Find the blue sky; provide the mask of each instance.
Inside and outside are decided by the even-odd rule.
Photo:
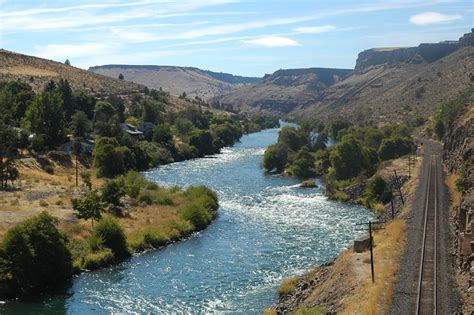
[[[458,38],[473,27],[474,6],[472,0],[463,1],[447,0],[360,1],[300,0],[293,1],[269,0],[149,0],[101,1],[42,1],[0,0],[0,46],[5,49],[59,61],[70,60],[73,65],[86,69],[90,66],[109,64],[145,64],[190,66],[242,75],[261,76],[281,68],[325,67],[354,68],[358,52],[372,47],[407,46]]]

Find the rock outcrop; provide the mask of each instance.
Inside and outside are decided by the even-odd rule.
[[[459,269],[459,275],[458,279],[461,289],[466,300],[464,312],[471,314],[474,309],[474,304],[472,304],[474,299],[474,213],[474,159],[473,155],[474,147],[473,135],[474,117],[474,100],[471,96],[471,101],[466,104],[466,109],[463,115],[457,118],[453,124],[448,130],[444,138],[444,162],[449,172],[458,175],[456,189],[462,188],[460,203],[453,204],[455,211],[453,219],[456,232],[456,250]]]
[[[417,64],[426,63],[430,63],[440,59],[452,53],[460,47],[474,46],[474,29],[472,29],[470,33],[466,33],[457,41],[444,41],[437,43],[423,43],[416,47],[386,48],[377,48],[369,49],[359,53],[355,68],[356,71],[363,71],[369,67],[384,64],[395,65],[401,63]]]

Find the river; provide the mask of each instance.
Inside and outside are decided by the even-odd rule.
[[[10,303],[0,307],[0,313],[43,314],[99,314],[122,313],[184,314],[191,313],[230,313],[257,314],[277,300],[276,289],[285,277],[303,273],[312,266],[331,260],[347,247],[357,235],[355,223],[367,221],[373,217],[372,213],[364,207],[331,201],[326,198],[321,188],[311,189],[299,188],[297,180],[281,176],[264,174],[261,165],[265,148],[277,141],[278,129],[270,129],[244,136],[234,147],[223,149],[221,154],[209,158],[199,159],[166,165],[145,173],[147,177],[161,185],[207,185],[218,193],[220,203],[219,216],[208,228],[186,240],[171,245],[163,249],[136,256],[119,265],[94,272],[87,272],[75,278],[67,294],[46,299],[39,303]]]

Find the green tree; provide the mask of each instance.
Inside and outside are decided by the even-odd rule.
[[[361,143],[353,138],[348,138],[343,141],[339,142],[331,151],[330,156],[331,165],[333,168],[337,179],[346,179],[354,177],[358,175],[362,170],[365,162],[363,153]]]
[[[291,174],[300,178],[306,178],[310,177],[314,175],[315,160],[314,156],[310,153],[306,147],[304,147],[298,151],[296,158],[293,162],[289,170]]]
[[[189,119],[183,118],[178,118],[175,122],[175,126],[178,133],[178,134],[183,135],[187,135],[194,129],[194,125],[193,124]]]
[[[111,249],[113,253],[116,260],[119,261],[124,259],[130,256],[130,252],[128,248],[126,239],[125,234],[122,228],[119,224],[117,220],[109,216],[104,216],[96,225],[92,233],[92,237],[102,240],[102,244],[107,248]]]
[[[153,131],[153,141],[161,145],[166,148],[170,149],[174,147],[174,143],[172,130],[168,124],[160,124],[156,126],[155,127]]]
[[[124,80],[124,76],[121,72],[118,77],[119,80]]]
[[[95,106],[94,115],[94,121],[97,122],[108,122],[110,118],[114,116],[116,112],[115,108],[108,102],[102,101],[98,101]]]
[[[295,128],[287,126],[285,126],[280,130],[278,139],[278,143],[284,144],[293,151],[296,152],[301,148],[304,146],[308,145],[308,141],[303,131],[295,129]]]
[[[377,175],[372,179],[370,180],[367,186],[367,188],[365,192],[365,196],[370,200],[376,202],[384,202],[388,200],[383,200],[384,195],[387,184],[385,180],[381,177],[381,176]]]
[[[88,171],[84,171],[81,173],[81,177],[84,184],[85,184],[89,191],[93,190],[92,189],[91,173]]]
[[[288,147],[284,144],[278,143],[273,145],[272,145],[267,148],[264,154],[263,165],[266,170],[270,172],[274,170],[278,173],[282,172],[288,162]]]
[[[213,139],[212,135],[209,131],[205,130],[194,130],[190,135],[189,144],[193,146],[197,149],[199,157],[200,156],[210,155],[214,153],[215,153],[213,143]]]
[[[142,113],[142,121],[146,122],[150,122],[154,124],[161,123],[163,122],[163,119],[161,111],[163,108],[160,104],[154,101],[146,100],[145,99],[142,103],[143,108]]]
[[[91,95],[86,92],[82,91],[78,90],[80,91],[75,91],[73,95],[74,97],[74,102],[76,106],[76,110],[79,111],[83,111],[87,116],[89,120],[92,120],[94,116],[95,106],[97,101],[94,96]]]
[[[34,98],[26,113],[25,122],[28,129],[34,133],[44,135],[45,139],[45,143],[48,147],[53,148],[61,144],[65,138],[65,123],[62,105],[62,100],[57,93],[44,92]]]
[[[87,138],[92,128],[91,123],[88,118],[86,114],[82,111],[77,111],[72,115],[71,124],[71,130],[74,137]]]
[[[10,127],[7,126],[0,121],[0,189],[3,190],[7,189],[8,185],[8,181],[12,181],[16,180],[19,176],[18,170],[14,164],[15,158],[17,152],[17,148],[18,136],[16,131]]]
[[[77,198],[72,199],[73,208],[75,212],[76,217],[80,219],[91,220],[93,226],[94,220],[99,220],[102,216],[102,214],[105,210],[105,205],[101,198],[96,191],[92,191],[87,192],[83,197]]]
[[[64,63],[66,63],[64,64],[70,66],[71,64],[69,60],[70,59],[66,59]]]
[[[118,150],[119,146],[118,141],[114,138],[102,137],[97,140],[93,153],[93,164],[97,171],[97,177],[108,177],[110,178],[123,173],[125,171],[125,167],[123,153]]]
[[[125,195],[125,191],[123,188],[123,184],[118,180],[111,180],[104,184],[101,189],[102,200],[108,204],[109,204],[111,212],[116,215],[121,214],[121,207],[123,207],[123,203],[121,202],[121,198]]]
[[[72,263],[71,254],[67,246],[67,239],[56,227],[58,220],[50,215],[46,212],[44,212],[31,219],[29,219],[10,229],[5,236],[1,245],[0,256],[0,296],[5,297],[17,297],[33,295],[52,290],[65,283],[70,277],[72,273]]]
[[[68,80],[61,79],[58,83],[57,90],[57,91],[61,97],[63,102],[62,103],[63,105],[64,115],[66,122],[70,122],[71,118],[71,117],[74,113],[76,109],[75,108],[74,97],[73,92],[69,84]]]

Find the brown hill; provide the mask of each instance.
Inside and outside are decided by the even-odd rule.
[[[355,70],[316,69],[282,70],[264,78],[260,83],[244,87],[234,92],[216,99],[222,104],[235,107],[245,111],[268,111],[302,118],[315,115],[326,118],[342,115],[362,120],[370,119],[379,122],[409,121],[413,123],[429,116],[441,102],[451,99],[474,83],[474,32],[470,31],[457,41],[447,41],[431,44],[421,44],[417,47],[397,48],[375,48],[360,52]]]
[[[326,88],[344,79],[353,70],[341,69],[311,68],[307,69],[301,69],[279,70],[270,75],[266,75],[261,82],[256,84],[245,86],[234,92],[214,99],[222,104],[229,104],[243,111],[260,111],[258,110],[284,113],[288,113],[298,106],[303,105],[309,105],[321,96],[321,92]]]
[[[51,80],[57,81],[60,79],[67,79],[74,89],[80,89],[89,91],[95,94],[128,94],[138,92],[143,90],[144,86],[130,82],[114,79],[61,63],[50,60],[35,57],[12,52],[0,49],[0,80],[15,80],[19,79],[29,83],[35,91],[39,91],[44,87],[45,83]]]
[[[301,105],[291,113],[301,118],[307,115],[316,115],[324,117],[329,117],[337,115],[353,116],[358,119],[364,119],[370,117],[380,122],[407,121],[413,121],[419,117],[427,118],[443,101],[450,100],[474,83],[474,47],[470,46],[460,48],[448,55],[430,63],[415,64],[409,63],[385,63],[367,67],[354,73],[346,79],[324,90],[320,98],[309,105]]]
[[[133,65],[103,65],[89,68],[89,71],[114,78],[118,78],[119,74],[123,74],[125,80],[142,84],[155,89],[161,88],[175,95],[180,95],[184,92],[191,97],[197,96],[206,100],[216,96],[234,92],[242,85],[257,82],[260,78],[236,76],[230,74],[213,72],[192,67]]]

